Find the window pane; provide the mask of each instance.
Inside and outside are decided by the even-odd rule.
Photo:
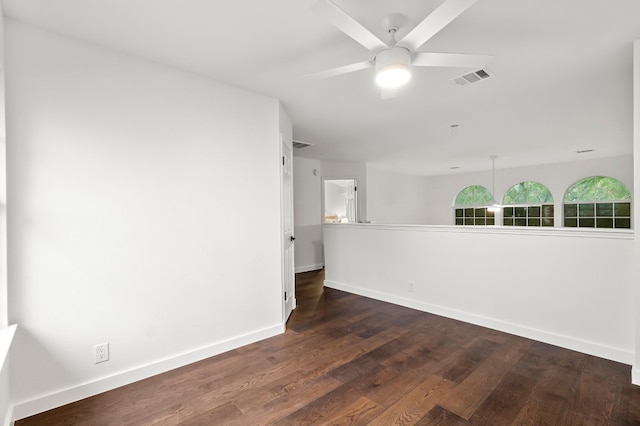
[[[516,207],[515,210],[515,216],[518,217],[526,217],[527,213],[526,214],[527,210],[526,207]]]
[[[485,187],[477,185],[473,185],[463,189],[457,196],[455,202],[455,206],[466,205],[482,205],[487,204],[494,198],[491,194]]]
[[[485,209],[487,218],[492,217],[496,216],[495,215],[495,212],[487,210],[488,209]]]
[[[485,218],[476,218],[475,221],[475,225],[485,225]]]
[[[486,225],[495,225],[495,218],[493,217],[487,217],[486,221]]]
[[[484,218],[486,215],[486,209],[480,208],[476,208],[475,211],[475,216],[476,218],[480,217]]]
[[[528,221],[528,226],[540,226],[541,222],[540,218],[529,218]]]
[[[456,218],[455,223],[457,225],[462,225],[464,224],[464,220],[461,218]]]
[[[504,222],[503,220],[504,226],[513,226],[514,224],[514,220],[511,218],[504,218]]]
[[[596,227],[599,228],[613,228],[613,218],[597,218],[596,221]]]
[[[540,217],[541,215],[541,207],[539,206],[532,206],[528,207],[528,216],[531,217]]]
[[[542,226],[553,227],[554,225],[554,219],[552,218],[543,218],[542,221]]]
[[[577,205],[575,204],[565,204],[564,207],[564,216],[567,217],[577,217]]]
[[[513,217],[514,213],[514,208],[512,207],[505,207],[504,210],[504,216],[502,217]]]
[[[473,218],[474,216],[474,209],[472,208],[467,208],[465,209],[464,210],[466,219],[467,218]]]
[[[564,225],[566,227],[577,227],[577,219],[573,218],[565,218]]]
[[[549,218],[553,218],[554,216],[554,205],[543,205],[542,208],[542,217]]]
[[[615,216],[631,216],[630,203],[615,203]]]
[[[549,190],[542,184],[535,182],[527,181],[515,185],[508,189],[503,198],[503,204],[535,204],[553,202],[553,198]]]
[[[616,218],[615,221],[615,228],[619,228],[630,229],[630,219],[628,218]]]
[[[613,178],[601,176],[592,176],[583,179],[577,182],[568,189],[565,195],[564,201],[606,201],[625,200],[630,199],[630,193],[623,183]]]
[[[463,211],[464,213],[463,209],[455,209],[455,217],[463,217]]]
[[[600,216],[609,217],[613,216],[613,203],[597,203],[596,206],[596,216]]]
[[[515,226],[526,226],[526,218],[516,218],[514,224],[515,222]]]
[[[580,218],[579,221],[579,227],[595,227],[595,219],[593,218]]]
[[[593,217],[595,212],[594,204],[589,203],[591,204],[579,204],[578,208],[579,216],[582,217]]]

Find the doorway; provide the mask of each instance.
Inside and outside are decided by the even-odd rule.
[[[323,179],[323,223],[357,223],[357,180],[353,178],[345,178],[343,179]]]

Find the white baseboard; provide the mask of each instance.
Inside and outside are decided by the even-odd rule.
[[[6,416],[2,424],[4,426],[14,426],[15,422],[13,420],[13,407],[9,407],[8,412],[7,410]]]
[[[8,406],[4,407],[3,411],[5,412],[1,413],[0,414],[0,425],[5,426],[14,426],[13,415],[13,407],[10,403]],[[3,392],[9,391],[8,390],[8,389],[4,389]]]
[[[27,401],[14,404],[12,412],[12,420],[18,420],[98,394],[159,374],[214,356],[230,350],[281,334],[285,331],[285,325],[281,323],[272,326],[197,349],[125,371]]]
[[[324,280],[324,286],[391,303],[442,316],[493,329],[546,343],[630,365],[635,361],[633,352],[588,341],[548,331],[533,328],[518,324],[508,322],[495,318],[487,317],[442,306],[427,303],[403,297],[329,280]],[[640,385],[640,370],[635,378]]]
[[[0,421],[2,426],[12,426],[12,410],[13,408],[10,402],[10,376],[9,355],[10,349],[17,327],[15,324],[0,330]]]
[[[639,386],[640,386],[640,367],[634,365],[632,369],[632,384]]]
[[[324,264],[320,263],[316,264],[299,266],[295,267],[295,273],[299,273],[313,271],[321,269],[324,267]]]

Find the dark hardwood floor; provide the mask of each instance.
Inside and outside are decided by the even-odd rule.
[[[496,331],[322,287],[323,271],[296,275],[298,306],[289,321],[286,333],[167,373],[16,422],[16,426],[39,425],[226,425],[299,424],[452,425],[640,425],[640,388],[630,384],[630,370],[628,366]]]

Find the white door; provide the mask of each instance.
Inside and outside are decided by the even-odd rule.
[[[295,295],[294,254],[294,233],[293,190],[293,172],[292,163],[293,159],[292,148],[292,142],[280,134],[282,155],[281,172],[282,229],[283,239],[282,267],[283,285],[284,309],[284,321],[286,322],[296,305]]]

